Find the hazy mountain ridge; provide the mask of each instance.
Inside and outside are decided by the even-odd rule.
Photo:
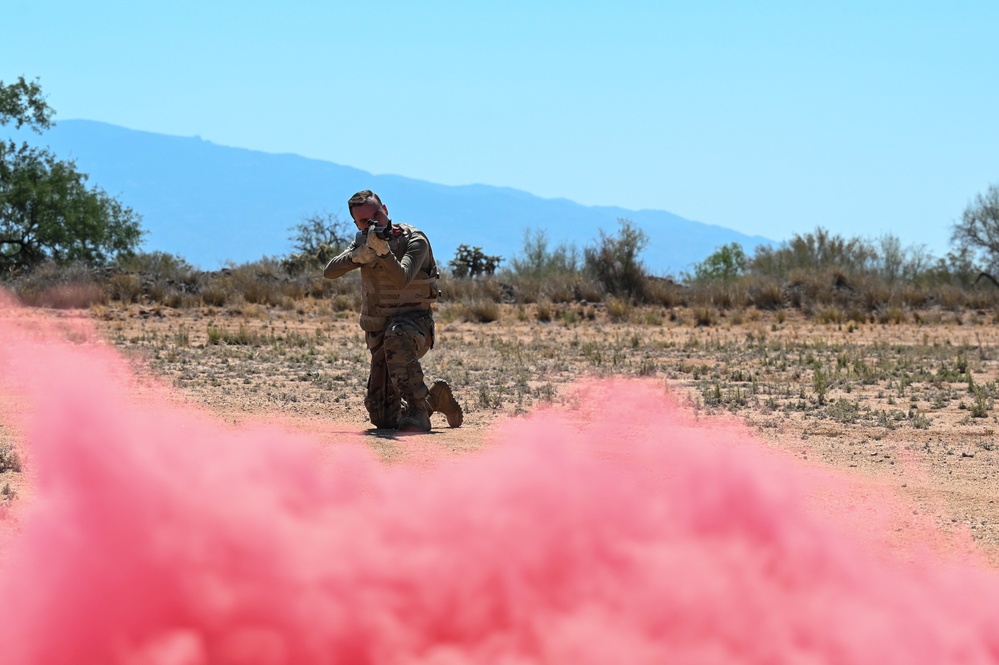
[[[178,137],[138,131],[87,120],[63,120],[40,137],[26,137],[36,144],[49,146],[60,158],[72,158],[91,180],[141,214],[147,234],[144,249],[172,252],[203,268],[214,269],[229,261],[239,263],[290,252],[289,229],[308,215],[328,211],[347,219],[346,200],[356,190],[370,188],[381,195],[395,220],[414,224],[429,233],[439,263],[446,264],[461,243],[481,247],[485,253],[510,258],[521,252],[525,229],[545,229],[552,246],[567,241],[581,248],[598,238],[599,230],[614,232],[619,218],[630,218],[649,235],[650,243],[641,257],[653,274],[675,274],[707,256],[724,243],[740,242],[747,251],[771,240],[689,220],[664,211],[584,206],[565,199],[546,199],[515,189],[482,185],[445,186],[396,175],[374,175],[355,168],[291,154],[274,154],[217,145],[196,137]]]

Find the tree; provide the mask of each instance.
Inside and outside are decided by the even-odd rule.
[[[498,266],[503,261],[502,257],[485,255],[480,247],[470,247],[463,243],[457,248],[455,256],[449,263],[453,276],[460,278],[470,277],[474,278],[483,275],[490,276],[494,274]]]
[[[618,235],[612,236],[599,229],[599,240],[596,246],[587,247],[584,251],[584,269],[603,285],[608,294],[641,299],[645,297],[648,278],[644,267],[637,258],[648,242],[648,236],[630,220],[618,219],[619,227]]]
[[[295,275],[325,266],[330,260],[345,249],[350,242],[349,231],[354,227],[334,213],[325,212],[320,214],[314,214],[305,218],[290,229],[294,235],[290,237],[295,251],[282,261],[283,268],[290,274]]]
[[[952,229],[951,242],[959,252],[966,251],[972,256],[978,258],[990,271],[995,272],[999,269],[999,185],[991,184],[984,195],[979,193],[973,202],[965,208],[960,222],[955,223]]]
[[[893,234],[889,233],[880,237],[878,241],[879,249],[874,264],[876,273],[889,284],[914,281],[921,275],[925,274],[932,262],[932,257],[923,245],[903,247],[899,238]]]
[[[0,276],[31,269],[48,259],[61,263],[77,261],[96,266],[109,264],[112,260],[134,253],[141,240],[140,216],[98,187],[86,187],[87,175],[77,171],[74,162],[58,160],[50,151],[10,140],[0,142]],[[16,130],[26,125],[38,134],[49,128],[53,111],[46,103],[37,82],[27,82],[21,76],[16,83],[6,85],[0,80],[0,126],[14,125]]]
[[[693,280],[699,282],[716,281],[714,280],[730,281],[742,276],[746,269],[748,260],[741,245],[735,241],[719,248],[715,252],[700,263],[694,265]]]

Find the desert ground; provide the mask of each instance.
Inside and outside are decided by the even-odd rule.
[[[115,304],[82,310],[46,310],[49,316],[93,320],[100,336],[123,353],[141,377],[169,385],[177,400],[200,405],[229,423],[275,419],[317,433],[364,432],[370,448],[388,464],[411,460],[416,454],[442,457],[470,454],[485,445],[485,431],[499,418],[518,417],[536,407],[565,400],[567,385],[584,376],[636,376],[659,382],[699,418],[739,418],[749,425],[765,444],[797,458],[891,486],[911,501],[913,512],[929,515],[944,529],[966,531],[993,565],[999,564],[999,462],[995,400],[999,393],[999,331],[991,311],[918,311],[885,323],[809,318],[796,311],[713,311],[707,315],[680,308],[636,308],[610,313],[600,304],[566,304],[540,314],[538,305],[502,305],[494,322],[475,322],[445,305],[438,311],[437,346],[424,360],[427,378],[448,378],[467,415],[463,427],[450,430],[440,415],[434,417],[434,431],[414,447],[412,438],[369,428],[362,402],[369,358],[352,311],[334,311],[327,302],[306,300],[287,308],[252,305],[191,309]],[[5,507],[31,500],[30,448],[6,418],[0,422],[0,451],[20,461],[19,470],[0,465],[0,487]],[[0,415],[17,410],[17,395],[6,394]],[[615,419],[613,402],[602,417]]]

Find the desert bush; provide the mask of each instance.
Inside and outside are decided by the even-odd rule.
[[[578,281],[575,275],[571,275],[561,274],[544,281],[541,292],[545,298],[554,303],[571,303],[582,299],[603,300],[603,294],[602,290],[598,290],[596,294],[591,294],[591,298],[583,298],[580,293]]]
[[[790,274],[788,284],[785,291],[791,303],[804,311],[811,310],[820,305],[830,305],[834,304],[844,307],[854,306],[860,301],[861,293],[851,278],[840,270],[834,268],[814,271],[802,269],[795,269]]]
[[[902,307],[895,305],[890,305],[876,309],[876,314],[877,323],[886,324],[894,324],[896,325],[904,323],[908,320],[908,316],[906,312]]]
[[[517,289],[503,281],[491,278],[477,279],[466,277],[458,277],[451,275],[442,275],[438,282],[442,292],[442,301],[451,302],[468,302],[480,300],[491,300],[496,303],[507,302],[515,302]]]
[[[601,302],[605,296],[604,288],[595,280],[581,273],[576,275],[572,281],[572,289],[577,301],[597,302]]]
[[[627,219],[619,219],[619,232],[615,235],[611,235],[601,230],[595,245],[588,247],[584,250],[584,270],[605,288],[606,293],[641,300],[645,299],[648,277],[647,272],[638,257],[648,243],[648,235]]]
[[[745,279],[749,302],[759,309],[766,310],[776,310],[784,307],[784,291],[780,280],[773,277],[763,276],[747,276]]]
[[[117,301],[124,303],[134,303],[138,302],[143,294],[143,284],[140,276],[133,273],[118,273],[111,276],[107,285],[107,294],[110,300]]]
[[[715,325],[717,318],[717,311],[714,307],[708,306],[695,306],[692,310],[694,321],[694,325],[697,327],[709,327]]]
[[[653,326],[659,326],[663,325],[664,319],[664,311],[658,308],[643,308],[640,312],[638,317],[638,322],[644,325]]]
[[[958,310],[964,307],[966,300],[965,290],[959,286],[947,283],[936,286],[932,291],[932,301],[939,306],[948,310]]]
[[[108,297],[101,282],[101,272],[93,270],[81,263],[65,264],[58,264],[54,262],[45,262],[30,272],[21,275],[10,283],[11,290],[24,305],[60,309],[71,309],[88,308],[96,304],[107,304]]]
[[[181,290],[174,285],[161,281],[157,281],[148,288],[148,297],[151,301],[162,304],[167,307],[178,309],[188,309],[196,307],[201,304],[201,299],[199,295]]]
[[[645,301],[651,304],[659,305],[670,308],[689,305],[692,288],[686,285],[677,283],[670,277],[657,277],[649,276],[646,285]]]
[[[632,312],[632,303],[626,299],[617,297],[611,297],[605,302],[606,311],[608,318],[614,323],[628,320]]]
[[[22,465],[20,457],[16,449],[8,443],[0,444],[0,474],[7,471],[22,472]]]
[[[965,299],[964,306],[971,309],[986,309],[996,307],[999,303],[999,289],[991,288],[971,288],[965,291]]]
[[[261,261],[241,265],[229,269],[226,281],[231,290],[240,295],[247,303],[273,306],[282,304],[284,298],[287,294],[284,287],[293,282],[281,279],[280,274],[281,270],[277,265],[266,261]]]
[[[549,322],[552,320],[553,310],[552,305],[549,301],[538,302],[536,308],[536,317],[539,322]]]
[[[510,260],[510,271],[518,277],[542,280],[554,275],[573,274],[578,272],[580,268],[579,252],[574,245],[561,244],[550,250],[548,244],[547,234],[542,230],[533,230],[529,229],[525,231],[521,253]]]
[[[170,253],[159,251],[152,252],[141,252],[133,255],[120,258],[115,264],[115,268],[123,272],[140,274],[153,279],[161,279],[177,281],[189,281],[194,279],[198,271],[183,258]]]
[[[914,309],[922,308],[927,306],[929,299],[929,294],[927,290],[918,284],[914,283],[910,283],[902,286],[899,291],[898,298],[901,305]]]
[[[347,294],[336,294],[331,297],[330,301],[333,311],[360,311],[361,301],[360,292],[352,296]]]
[[[881,278],[869,275],[862,275],[853,280],[854,287],[860,304],[869,311],[873,311],[887,305],[891,304],[893,300],[898,300],[895,296],[897,291]]]
[[[242,300],[242,296],[236,293],[232,287],[231,282],[221,279],[209,281],[200,291],[201,300],[204,305],[216,307],[222,307],[231,304],[236,304]]]
[[[848,319],[847,312],[841,307],[837,305],[820,305],[814,310],[813,315],[816,321],[825,324],[840,324],[845,323]]]
[[[712,306],[721,309],[743,308],[749,304],[749,296],[745,285],[742,280],[709,280],[693,287],[691,301],[696,305]]]
[[[23,299],[24,303],[33,306],[60,309],[85,309],[98,304],[104,304],[108,302],[107,296],[100,285],[93,283],[67,283],[56,285],[45,291],[30,293]]]
[[[448,322],[453,321],[464,321],[474,323],[487,323],[498,320],[502,314],[499,304],[494,301],[486,299],[467,299],[460,302],[448,303],[438,309],[438,318],[442,321]]]
[[[877,251],[870,243],[859,238],[846,239],[819,227],[813,233],[796,234],[788,241],[775,248],[767,245],[761,245],[756,248],[753,258],[748,261],[748,271],[755,274],[781,278],[790,278],[794,271],[814,272],[835,269],[847,274],[860,274],[870,270],[877,258]]]
[[[289,277],[284,271],[279,260],[265,258],[258,261],[225,268],[217,272],[204,274],[199,288],[201,299],[206,305],[219,306],[246,303],[287,308],[294,308],[294,302],[309,297],[316,297],[316,289],[320,290],[319,296],[332,292],[336,287],[321,287],[314,276]]]
[[[465,311],[464,316],[467,321],[479,323],[487,323],[495,321],[500,318],[500,309],[498,303],[492,300],[486,299],[479,299],[465,304]]]

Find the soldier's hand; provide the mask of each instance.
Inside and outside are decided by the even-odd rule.
[[[359,245],[350,253],[350,259],[354,264],[363,265],[373,261],[376,259],[376,253],[365,244],[363,245]]]
[[[378,237],[374,231],[374,227],[369,227],[366,237],[366,244],[373,252],[379,256],[384,256],[389,253],[390,249],[387,241]]]

